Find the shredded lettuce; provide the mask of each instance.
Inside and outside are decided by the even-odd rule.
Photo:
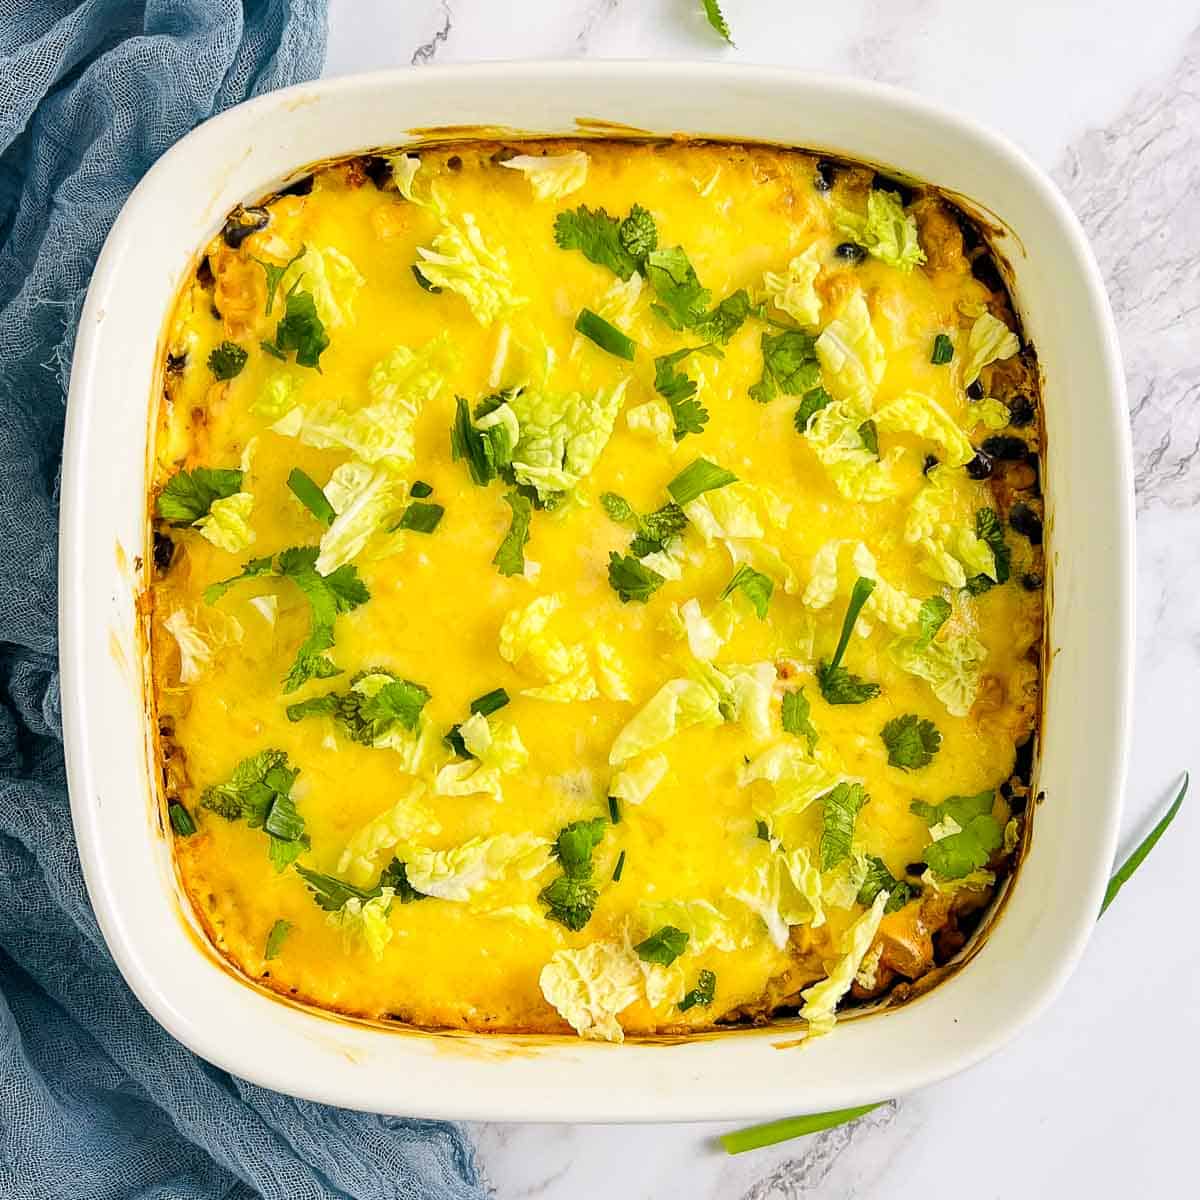
[[[544,685],[524,690],[522,694],[533,698],[563,703],[596,698],[599,691],[590,666],[586,647],[580,644],[570,646],[546,630],[550,620],[562,607],[563,595],[551,593],[536,598],[521,608],[510,610],[501,625],[499,644],[500,656],[514,665],[524,660],[545,679]],[[606,648],[605,685],[611,698],[624,698],[613,693],[623,690],[611,648]]]
[[[722,695],[710,682],[691,679],[675,679],[664,684],[647,703],[626,725],[616,737],[609,754],[609,764],[617,768],[645,751],[658,747],[682,731],[696,725],[718,725],[724,720],[720,709]]]
[[[982,667],[987,655],[986,647],[970,636],[958,635],[931,642],[921,649],[919,639],[910,637],[898,639],[888,648],[893,661],[904,670],[929,683],[934,694],[953,716],[966,717],[978,693]]]
[[[900,486],[895,470],[902,453],[899,448],[894,448],[881,458],[865,445],[860,429],[865,421],[860,412],[847,402],[836,401],[819,410],[809,422],[804,435],[810,447],[825,468],[838,491],[846,498],[853,501],[878,502],[899,494]]]
[[[530,880],[548,866],[549,840],[525,833],[474,838],[458,846],[440,850],[409,846],[403,852],[409,882],[418,892],[445,900],[460,902],[476,899],[510,875]]]
[[[738,901],[760,917],[773,944],[779,949],[784,949],[788,943],[790,926],[811,923],[814,918],[814,909],[792,874],[792,864],[774,842],[757,841],[752,850],[749,868],[741,872],[737,885],[726,889],[726,894]],[[794,864],[803,877],[808,857],[802,851],[796,851]],[[811,880],[804,878],[805,885],[811,887]]]
[[[763,523],[763,512],[765,505],[754,485],[739,481],[721,488],[707,491],[684,506],[685,513],[709,546],[716,539],[731,538],[762,538],[765,534]]]
[[[866,217],[843,210],[837,215],[837,225],[841,232],[866,249],[874,257],[905,272],[927,261],[920,245],[915,217],[905,211],[899,194],[875,188],[868,195]]]
[[[448,763],[437,772],[434,788],[436,794],[454,796],[486,793],[498,802],[503,800],[501,775],[517,772],[527,764],[529,755],[514,724],[475,713],[459,726],[459,733],[467,750],[473,757],[467,760]]]
[[[609,700],[628,701],[632,699],[626,666],[612,645],[598,638],[594,644],[594,673],[600,693]]]
[[[975,457],[975,450],[970,441],[942,406],[928,396],[910,390],[902,393],[876,410],[872,417],[879,432],[906,433],[931,441],[941,448],[945,464],[950,467],[963,467]]]
[[[864,617],[875,617],[895,633],[905,635],[915,631],[919,625],[922,601],[891,584],[880,575],[875,558],[865,544],[847,539],[835,539],[823,544],[813,556],[809,582],[802,598],[806,606],[817,611],[827,607],[835,598],[839,589],[839,555],[843,547],[852,547],[852,562],[856,576],[870,579],[876,583],[862,610]]]
[[[968,486],[961,477],[939,466],[929,471],[924,485],[910,503],[905,526],[905,541],[919,546],[924,554],[918,565],[926,575],[955,589],[964,587],[968,578],[982,574],[994,580],[998,576],[995,555],[987,542],[979,537],[972,526],[947,520],[946,513],[959,506],[956,489]]]
[[[387,945],[395,935],[387,919],[395,892],[392,887],[383,887],[379,894],[365,901],[357,897],[349,897],[341,907],[327,914],[327,923],[341,931],[344,950],[348,953],[363,944],[376,961],[380,961]]]
[[[619,943],[594,942],[578,949],[558,950],[540,972],[539,981],[543,996],[582,1038],[622,1042],[624,1035],[618,1017],[623,1010],[642,996],[643,978],[636,956],[631,949]]]
[[[667,756],[655,753],[614,771],[609,787],[609,794],[623,802],[639,805],[644,802],[667,774],[669,767]]]
[[[588,154],[577,150],[561,155],[549,156],[518,155],[501,162],[501,166],[523,172],[531,185],[537,200],[559,200],[580,189],[585,184],[590,160]]]
[[[816,352],[821,365],[824,385],[834,398],[850,405],[861,421],[867,417],[886,368],[886,354],[883,344],[874,330],[865,296],[859,291],[853,294],[840,315],[828,324],[816,342]]]
[[[618,327],[628,333],[635,319],[637,308],[643,291],[643,277],[636,272],[627,280],[615,279],[601,298],[596,309],[598,314]]]
[[[217,547],[230,553],[241,553],[255,542],[255,534],[248,524],[253,505],[252,493],[241,491],[227,497],[213,500],[207,514],[194,522],[194,527],[198,529],[203,537]]]
[[[280,280],[279,289],[281,295],[286,295],[290,288],[301,281],[303,289],[312,295],[318,315],[327,330],[354,323],[355,317],[354,310],[356,295],[367,281],[350,258],[333,246],[320,248],[309,245],[302,256],[289,265]]]
[[[400,845],[440,834],[441,827],[428,805],[424,803],[425,786],[415,781],[390,807],[362,826],[351,835],[339,859],[337,873],[355,886],[364,887],[378,877],[380,856]]]
[[[703,614],[698,600],[691,598],[679,608],[679,615],[684,627],[689,649],[694,658],[707,661],[713,660],[720,651],[726,639],[719,633],[712,621]]]
[[[962,384],[967,388],[978,379],[983,368],[992,362],[1009,358],[1020,350],[1020,340],[1003,322],[985,311],[976,318],[969,333],[963,367]]]
[[[808,1036],[815,1037],[831,1032],[836,1022],[836,1008],[841,999],[848,993],[877,933],[889,895],[886,891],[880,891],[871,908],[860,916],[843,934],[840,943],[841,956],[826,978],[801,992],[804,1003],[799,1015],[808,1022]]]
[[[765,803],[756,799],[752,807],[757,817],[766,821],[772,833],[781,818],[803,812],[817,799],[844,781],[846,777],[832,771],[809,755],[798,740],[794,739],[776,744],[757,755],[739,770],[738,781],[740,787],[745,788],[758,781],[765,781],[772,786],[772,799]]]
[[[396,478],[390,471],[351,461],[338,466],[323,490],[336,515],[333,521],[321,537],[319,554],[314,565],[319,574],[326,575],[357,557],[375,533],[383,531],[398,518],[403,495]]]
[[[673,435],[673,421],[671,413],[667,405],[657,400],[651,400],[625,410],[626,425],[631,431],[651,437],[667,450],[674,450],[677,444]]]
[[[250,411],[255,415],[272,422],[278,421],[298,406],[297,394],[301,389],[301,381],[294,375],[281,369],[270,374],[265,381],[259,394],[251,404]]]
[[[726,539],[724,544],[735,568],[746,565],[767,576],[783,588],[784,592],[790,595],[798,591],[799,583],[796,574],[777,549],[765,540],[739,539]]]
[[[194,619],[185,609],[177,609],[164,620],[163,625],[176,641],[181,659],[180,682],[184,684],[192,683],[202,677],[210,666],[215,652],[229,645],[241,642],[244,632],[240,623],[236,619],[211,608],[197,610]]]
[[[968,426],[981,423],[988,429],[997,430],[1005,428],[1011,423],[1012,415],[1008,407],[998,399],[985,396],[981,400],[969,402],[967,408],[967,420]]]
[[[815,289],[815,282],[821,266],[819,249],[815,244],[790,260],[785,273],[766,272],[763,278],[763,288],[769,300],[778,308],[804,327],[816,327],[820,324],[821,310],[821,301]]]
[[[825,923],[822,874],[819,868],[812,860],[807,849],[797,847],[790,851],[779,850],[787,876],[799,897],[808,908],[807,920],[803,921],[815,929]]]
[[[432,248],[418,247],[419,269],[429,283],[460,295],[466,302],[476,320],[482,325],[489,325],[502,315],[524,303],[524,299],[515,295],[506,251],[502,248],[493,250],[487,246],[472,213],[463,213],[458,223],[443,214],[441,231],[433,238]]]

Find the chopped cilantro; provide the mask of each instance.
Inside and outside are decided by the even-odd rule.
[[[222,381],[233,379],[240,374],[248,359],[247,351],[233,341],[225,340],[210,352],[207,364],[215,379]]]
[[[613,551],[609,557],[608,577],[610,585],[624,604],[633,601],[645,603],[650,597],[665,581],[665,576],[645,566],[631,554],[622,556]]]
[[[810,704],[802,688],[792,691],[785,691],[782,698],[781,713],[782,726],[785,731],[796,736],[804,736],[807,740],[810,755],[814,752],[819,735],[810,718]]]
[[[741,326],[750,314],[751,306],[748,293],[742,288],[723,299],[712,311],[708,308],[711,298],[710,290],[702,286],[686,253],[680,246],[652,251],[645,260],[645,274],[659,302],[651,307],[674,330],[689,329],[712,341],[726,343]]]
[[[915,649],[922,650],[928,647],[951,613],[951,604],[941,596],[933,596],[922,602],[918,616],[918,624],[919,632]]]
[[[607,823],[600,817],[570,823],[559,832],[550,854],[562,864],[564,871],[577,875],[591,873],[591,854],[603,839]]]
[[[295,467],[288,476],[287,485],[299,501],[323,524],[327,526],[331,525],[336,515],[335,511],[320,486],[303,471]]]
[[[822,798],[822,831],[820,841],[821,870],[829,870],[851,855],[854,827],[858,812],[870,798],[860,784],[840,783]]]
[[[771,837],[769,827],[765,820],[759,819],[756,822],[756,838],[765,842],[771,842]]]
[[[807,405],[809,394],[818,388],[820,381],[820,369],[815,349],[816,338],[797,330],[785,330],[777,334],[763,333],[761,337],[763,368],[760,380],[749,388],[749,395],[760,403],[768,403],[778,395],[804,396]],[[798,428],[800,424],[798,413],[796,420]],[[805,418],[812,415],[814,407]]]
[[[741,327],[754,310],[751,304],[748,292],[744,289],[739,289],[725,298],[698,322],[691,327],[696,333],[712,342],[726,344]]]
[[[940,733],[931,721],[919,718],[914,714],[906,714],[888,721],[881,732],[881,737],[888,751],[888,765],[907,770],[917,769],[928,765],[938,751],[942,741]]]
[[[794,424],[799,433],[804,434],[812,417],[820,410],[832,403],[832,397],[822,386],[817,386],[805,393],[801,404],[794,417]]]
[[[562,924],[574,932],[582,929],[590,918],[599,893],[592,882],[592,853],[603,838],[606,824],[602,817],[590,820],[573,822],[560,831],[551,852],[561,865],[563,873],[540,891],[538,899],[548,907],[548,918]]]
[[[410,492],[411,496],[418,499],[426,499],[433,493],[433,489],[430,484],[422,480],[418,480],[411,485]]]
[[[636,355],[636,343],[621,330],[591,310],[584,307],[580,312],[574,325],[575,330],[595,343],[598,347],[615,356],[632,362]]]
[[[954,347],[952,339],[946,333],[938,333],[935,337],[931,354],[930,362],[935,365],[944,365],[952,361],[954,354]]]
[[[332,716],[351,740],[364,745],[376,745],[398,726],[411,733],[416,731],[424,708],[430,698],[428,690],[413,681],[400,678],[380,667],[359,672],[352,679],[350,688],[344,693],[332,692],[287,706],[286,713],[289,721],[296,722],[312,716]],[[356,687],[365,680],[376,683],[382,678],[387,679],[369,692]]]
[[[602,506],[610,519],[619,524],[631,524],[637,522],[637,514],[630,504],[621,496],[612,492],[603,492],[600,498]]]
[[[818,682],[823,696],[829,704],[855,704],[862,703],[879,695],[880,691],[879,685],[857,677],[840,665],[859,613],[874,589],[875,580],[859,576],[854,586],[843,623],[840,637],[832,660],[827,663],[821,662],[817,671]]]
[[[893,877],[883,860],[875,856],[868,856],[867,860],[868,866],[867,873],[858,893],[857,902],[865,906],[872,906],[880,891],[888,891],[889,897],[884,910],[885,914],[896,912],[919,894],[919,889],[904,881],[900,881]]]
[[[376,897],[379,893],[378,887],[368,890],[357,887],[335,877],[312,870],[297,863],[294,868],[310,889],[317,904],[325,911],[332,912],[340,910],[349,899],[357,899],[366,902]]]
[[[993,586],[1006,583],[1010,577],[1011,565],[1011,552],[1004,538],[1002,525],[999,516],[995,510],[990,508],[984,508],[976,511],[975,517],[976,535],[988,544],[993,553],[996,571],[995,580],[985,574],[979,574],[968,579],[966,589],[971,595],[978,595],[989,590]]]
[[[677,475],[667,486],[667,491],[678,505],[684,506],[708,490],[720,488],[737,481],[738,477],[731,472],[703,458],[697,458]]]
[[[273,924],[267,936],[264,951],[264,959],[269,961],[278,957],[281,951],[283,944],[292,928],[291,923],[283,919],[277,919]]]
[[[299,771],[289,767],[286,752],[269,748],[243,760],[235,768],[228,781],[208,787],[202,794],[200,805],[230,821],[245,820],[249,828],[262,828],[269,836],[269,855],[277,870],[283,870],[308,844],[304,822],[289,794]]]
[[[658,246],[658,232],[653,216],[642,206],[634,204],[629,213],[620,223],[618,233],[620,244],[633,259],[640,263]]]
[[[576,209],[560,212],[555,219],[554,233],[556,244],[564,250],[580,250],[589,261],[611,270],[623,280],[627,280],[639,269],[640,259],[632,254],[622,242],[620,234],[621,221],[611,216],[602,208],[591,210],[584,205]]]
[[[299,281],[286,294],[285,316],[278,323],[274,343],[264,343],[264,348],[269,348],[279,357],[286,357],[288,352],[295,351],[297,365],[320,369],[320,356],[328,348],[330,341],[311,294],[297,289]]]
[[[504,499],[512,511],[510,527],[491,561],[503,576],[521,575],[525,569],[524,547],[528,542],[533,503],[516,489],[505,494]]]
[[[860,424],[857,431],[866,450],[877,458],[879,457],[878,431],[874,421],[868,419]]]
[[[668,967],[685,951],[689,938],[688,933],[670,925],[665,925],[637,944],[633,948],[640,958],[644,961]]]
[[[472,700],[469,707],[472,714],[488,716],[506,707],[510,702],[510,698],[505,688],[497,688]]]
[[[679,441],[688,434],[697,434],[702,432],[709,418],[709,413],[695,397],[697,390],[697,383],[682,372],[675,370],[678,364],[693,353],[708,353],[720,356],[718,347],[708,344],[679,350],[655,359],[655,389],[667,402],[673,417],[675,441]]]
[[[991,854],[1003,844],[1003,829],[993,816],[994,793],[990,790],[972,796],[953,796],[937,806],[914,800],[910,805],[910,810],[925,821],[933,830],[950,820],[958,829],[932,842],[924,851],[923,859],[937,875],[949,879],[961,878],[985,866]]]
[[[715,973],[710,970],[704,969],[699,972],[697,979],[697,986],[686,993],[678,1005],[680,1011],[686,1011],[695,1006],[701,1006],[706,1007],[712,1004],[715,994],[717,979]]]
[[[687,528],[688,518],[677,504],[671,502],[652,512],[638,518],[637,531],[630,545],[630,552],[637,558],[666,550],[672,540]]]
[[[509,433],[502,424],[481,430],[475,426],[466,400],[459,396],[456,400],[456,418],[451,430],[451,449],[453,461],[466,460],[473,482],[480,486],[486,486],[511,464],[512,447]],[[482,401],[476,412],[476,418],[484,416],[506,401],[501,395],[497,404],[489,405],[489,400]]]
[[[405,509],[395,529],[431,534],[437,527],[445,512],[444,506],[436,503],[428,503],[420,501],[412,501]]]
[[[703,9],[707,21],[711,28],[717,33],[730,45],[734,45],[728,23],[721,9],[719,0],[702,0]]]
[[[241,490],[244,472],[233,469],[215,469],[198,467],[190,471],[182,470],[171,477],[157,498],[156,507],[158,516],[178,526],[190,525],[208,514],[214,500],[228,498]]]
[[[721,600],[727,599],[736,590],[740,590],[752,604],[760,620],[765,620],[774,586],[773,580],[766,575],[755,570],[745,563],[737,568],[729,582],[719,595]]]
[[[185,837],[193,835],[197,829],[194,819],[191,814],[183,804],[177,800],[170,800],[168,807],[168,815],[174,832],[180,836]]]
[[[396,896],[403,904],[412,903],[429,897],[415,889],[409,881],[407,875],[407,864],[394,856],[390,863],[386,866],[381,874],[378,885],[378,890],[387,887],[393,887]]]
[[[270,315],[273,308],[276,293],[281,282],[288,269],[306,254],[306,246],[302,245],[295,255],[286,263],[282,266],[266,262],[259,259],[254,259],[264,270],[266,277],[266,289],[267,293],[265,311],[266,315]]]

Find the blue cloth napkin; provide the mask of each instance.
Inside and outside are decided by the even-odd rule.
[[[250,1197],[454,1200],[483,1196],[469,1145],[455,1126],[339,1111],[267,1092],[197,1059],[167,1035],[130,994],[107,951],[87,899],[73,838],[65,786],[56,649],[56,525],[64,404],[75,325],[91,270],[108,228],[137,179],[174,141],[207,116],[254,94],[318,75],[325,47],[325,0],[6,0],[0,7],[0,1195],[10,1200]]]

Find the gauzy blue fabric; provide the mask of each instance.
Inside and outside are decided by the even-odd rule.
[[[56,521],[64,403],[74,329],[89,276],[108,228],[135,182],[165,149],[202,119],[244,98],[318,74],[325,46],[325,0],[6,0],[0,6],[0,1195],[7,1200],[251,1197],[446,1200],[482,1196],[469,1145],[455,1126],[351,1113],[280,1096],[226,1074],[189,1053],[154,1022],[133,997],[111,961],[88,903],[72,834],[65,787],[56,650]]]

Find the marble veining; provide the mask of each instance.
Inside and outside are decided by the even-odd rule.
[[[493,58],[582,57],[731,59],[841,72],[909,87],[1006,131],[1051,171],[1087,229],[1110,292],[1128,377],[1138,497],[1138,675],[1124,845],[1135,845],[1193,757],[1200,698],[1200,323],[1200,0],[1156,0],[1136,7],[1092,0],[1012,0],[1004,5],[964,5],[956,0],[842,0],[835,6],[799,5],[793,0],[722,0],[738,49],[730,49],[704,25],[698,0],[403,0],[331,0],[330,72]],[[854,1124],[731,1159],[715,1140],[729,1125],[619,1126],[480,1124],[470,1128],[496,1200],[662,1200],[685,1195],[701,1200],[885,1200],[914,1193],[924,1200],[960,1200],[964,1192],[990,1197],[1185,1195],[1194,1191],[1194,1064],[1200,1061],[1200,946],[1158,915],[1191,903],[1192,852],[1200,840],[1200,799],[1184,812],[1151,861],[1104,919],[1065,994],[1011,1048],[936,1088],[888,1103]]]

